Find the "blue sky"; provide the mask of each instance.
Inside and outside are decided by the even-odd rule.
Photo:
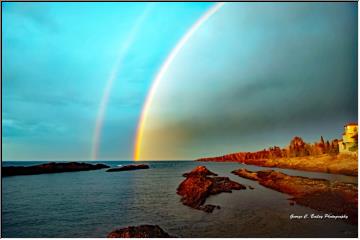
[[[152,80],[167,55],[185,32],[213,3],[30,3],[2,3],[3,16],[3,96],[2,100],[3,112],[3,160],[42,160],[55,159],[62,160],[90,159],[93,132],[100,102],[106,83],[118,57],[119,51],[137,20],[146,9],[150,9],[125,56],[112,90],[105,118],[99,153],[100,159],[131,159],[136,126],[143,103]]]
[[[199,28],[178,54],[164,76],[150,108],[150,117],[145,129],[144,159],[191,159],[240,151],[252,151],[275,145],[285,147],[293,136],[298,135],[311,142],[319,139],[322,134],[326,139],[341,138],[343,124],[357,120],[357,83],[357,3],[253,3],[242,2],[238,3],[227,3]],[[3,3],[3,73],[2,119],[3,129],[3,160],[90,160],[91,156],[95,125],[104,91],[112,72],[117,72],[103,124],[98,156],[102,160],[121,160],[132,159],[136,128],[145,99],[156,74],[175,45],[187,31],[214,3]]]

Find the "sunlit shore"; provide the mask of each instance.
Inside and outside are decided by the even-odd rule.
[[[287,158],[265,159],[249,159],[244,161],[240,161],[235,159],[228,159],[219,157],[200,159],[197,161],[205,161],[228,162],[238,162],[250,165],[253,165],[265,167],[273,167],[291,169],[328,173],[348,175],[351,176],[358,176],[358,163],[356,155],[344,154],[333,155],[327,154],[321,154],[323,155],[313,156],[295,157]]]

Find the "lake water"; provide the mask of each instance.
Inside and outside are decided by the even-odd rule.
[[[163,162],[142,162],[150,165],[150,169],[124,172],[105,172],[106,169],[91,171],[9,177],[2,178],[2,237],[104,237],[114,229],[131,225],[150,224],[158,225],[170,234],[179,237],[357,237],[357,226],[348,224],[341,220],[316,220],[312,219],[302,220],[289,220],[290,214],[302,215],[307,214],[325,214],[306,207],[297,205],[291,206],[288,200],[289,196],[261,186],[256,182],[233,175],[230,171],[243,167],[252,170],[265,169],[257,166],[246,166],[236,163],[221,163],[181,161],[165,161]],[[191,170],[197,165],[203,165],[220,176],[227,176],[241,184],[254,186],[254,190],[242,190],[231,193],[223,193],[209,197],[205,203],[220,205],[222,209],[216,210],[212,213],[207,213],[182,205],[176,191],[179,184],[183,179],[182,174]],[[357,177],[281,169],[282,172],[293,175],[357,183]],[[40,164],[44,162],[3,162],[3,166],[26,165]],[[114,167],[120,164],[128,164],[133,162],[115,161],[97,161]]]

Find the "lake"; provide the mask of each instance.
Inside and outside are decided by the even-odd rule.
[[[327,213],[313,210],[309,208],[297,205],[290,205],[288,200],[289,196],[264,187],[253,181],[233,175],[230,171],[243,167],[253,171],[267,168],[230,163],[181,161],[136,162],[150,164],[150,169],[124,172],[105,172],[106,169],[91,171],[6,177],[2,178],[2,237],[105,237],[110,232],[118,228],[131,225],[150,224],[158,225],[171,235],[179,237],[357,237],[357,225],[351,225],[339,219],[290,219],[290,215],[318,214],[322,215]],[[181,181],[185,179],[181,174],[191,171],[195,166],[203,165],[220,176],[229,176],[232,180],[248,186],[254,186],[254,190],[247,189],[212,196],[207,199],[206,203],[220,205],[222,209],[216,210],[212,213],[207,213],[184,206],[180,201],[180,196],[176,194],[176,190]],[[308,172],[293,170],[277,169],[287,174],[347,182],[357,183],[357,177],[323,173]],[[2,162],[3,166],[21,166],[39,164],[44,162],[29,162]],[[126,161],[92,161],[88,163],[103,163],[114,167],[120,164],[129,164],[134,162]]]

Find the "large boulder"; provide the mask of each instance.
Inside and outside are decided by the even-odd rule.
[[[179,186],[176,193],[182,196],[181,201],[184,205],[186,205],[195,209],[202,210],[206,212],[212,212],[216,208],[220,208],[219,206],[211,205],[203,205],[205,202],[207,197],[211,195],[218,194],[222,192],[227,192],[231,193],[233,190],[237,190],[246,189],[245,186],[236,182],[232,181],[227,177],[217,177],[217,174],[213,173],[203,166],[198,166],[188,173],[183,174],[186,178]]]
[[[110,238],[170,238],[172,237],[157,225],[142,225],[138,226],[130,226],[128,227],[115,230],[109,233],[107,237]]]

